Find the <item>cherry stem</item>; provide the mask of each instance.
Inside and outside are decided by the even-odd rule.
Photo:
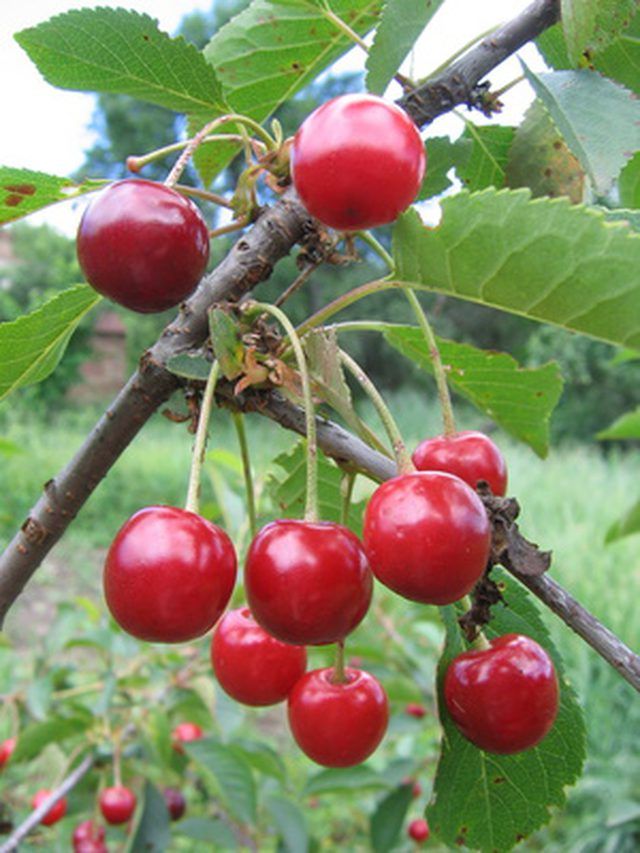
[[[170,154],[184,150],[191,143],[191,138],[153,150],[145,155],[131,155],[127,157],[126,164],[130,171],[137,172],[146,165]],[[217,135],[208,135],[202,142],[214,142],[219,141],[241,143],[244,141],[244,137],[238,134],[219,134]]]
[[[498,26],[493,26],[478,35],[477,35],[457,50],[440,65],[426,76],[417,81],[416,85],[420,87],[430,80],[438,77],[456,61],[460,57],[481,41],[495,32]]]
[[[376,386],[354,359],[343,350],[339,350],[340,359],[349,371],[359,383],[372,402],[383,424],[392,446],[399,474],[412,473],[415,469],[397,424]]]
[[[490,92],[491,97],[495,99],[499,98],[512,88],[522,82],[526,79],[524,74],[515,78],[497,90]]]
[[[322,261],[310,264],[304,268],[289,286],[279,295],[274,304],[279,307],[283,304],[300,289],[322,262]]]
[[[249,451],[244,422],[244,418],[242,414],[238,412],[234,412],[232,416],[240,450],[244,478],[250,534],[253,540],[257,532],[257,526],[255,494]]]
[[[116,787],[121,787],[122,783],[121,760],[121,742],[120,735],[119,733],[114,736],[113,745],[113,763],[114,783]]]
[[[211,202],[217,205],[231,210],[233,207],[232,203],[222,196],[212,192],[189,186],[182,184],[176,184],[174,188],[182,194],[188,196],[192,196],[207,201]]]
[[[355,481],[357,474],[355,471],[345,471],[342,476],[340,485],[341,497],[341,502],[340,523],[344,526],[348,526],[349,514]]]
[[[354,43],[360,47],[368,54],[370,49],[363,38],[356,32],[341,18],[326,5],[323,3],[318,7],[318,11],[338,29],[350,39]]]
[[[315,413],[307,364],[300,339],[287,315],[279,308],[273,305],[265,303],[248,303],[249,307],[269,314],[279,321],[286,332],[294,352],[301,380],[305,414],[307,471],[306,472],[306,501],[304,519],[311,522],[318,521],[318,493],[317,458],[317,435]]]
[[[196,434],[194,442],[185,509],[198,514],[199,508],[200,482],[206,447],[209,420],[214,397],[215,388],[219,373],[219,363],[214,360],[209,374],[201,402]]]
[[[455,434],[456,430],[452,404],[447,382],[446,372],[442,361],[434,332],[420,303],[415,292],[411,288],[405,287],[404,292],[415,315],[426,342],[429,354],[433,367],[444,426],[444,436],[451,436]]]
[[[330,679],[332,683],[337,684],[347,683],[347,678],[345,668],[344,640],[341,640],[336,643],[334,667],[332,675]]]
[[[242,216],[226,225],[209,231],[209,235],[210,239],[241,230],[249,224],[248,216]]]
[[[470,644],[472,649],[483,651],[487,650],[491,647],[489,642],[482,631],[478,630],[475,639]],[[461,604],[465,611],[469,611],[473,605],[470,595],[466,595],[458,602]]]
[[[390,254],[374,235],[367,231],[359,231],[355,234],[364,242],[382,259],[389,269],[390,273],[393,273],[395,266],[392,256]]]
[[[313,314],[297,327],[296,331],[301,338],[313,329],[323,325],[325,321],[367,296],[390,289],[403,287],[404,283],[388,279],[378,279],[359,286],[338,297]]]

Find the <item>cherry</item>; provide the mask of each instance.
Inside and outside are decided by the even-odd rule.
[[[105,828],[96,824],[91,820],[86,820],[78,825],[75,829],[72,836],[72,842],[75,853],[103,853],[107,850],[105,842]]]
[[[423,440],[413,453],[412,460],[418,470],[435,470],[447,472],[456,475],[475,489],[479,480],[485,480],[489,485],[494,495],[505,496],[507,484],[507,471],[505,459],[495,443],[486,435],[477,431],[461,431],[449,436],[443,435]]]
[[[437,605],[450,604],[468,593],[483,574],[489,556],[491,530],[486,511],[478,495],[458,477],[440,472],[416,472],[398,476],[383,483],[372,495],[365,512],[363,542],[373,573],[385,585],[410,600]]]
[[[167,787],[163,789],[163,795],[171,820],[176,821],[180,819],[184,814],[186,810],[186,801],[183,794],[179,789],[172,787]]]
[[[100,793],[99,798],[99,807],[102,814],[106,821],[110,824],[119,824],[126,823],[131,817],[135,811],[137,800],[136,796],[130,788],[120,785],[104,788]]]
[[[374,95],[362,94],[349,94],[334,98],[319,107],[307,117],[295,135],[291,155],[292,179],[297,192],[308,211],[326,225],[341,230],[361,230],[391,222],[414,200],[424,175],[426,160],[424,145],[413,121],[401,108]]]
[[[419,703],[411,702],[406,705],[404,710],[407,715],[412,716],[418,718],[422,718],[426,715],[427,711],[425,707]]]
[[[422,793],[422,787],[418,781],[410,777],[406,777],[401,780],[403,785],[411,786],[412,796],[414,799],[419,797]]]
[[[247,607],[227,612],[216,627],[211,644],[211,659],[215,674],[222,688],[237,701],[252,706],[263,706],[275,704],[285,699],[294,685],[305,673],[307,661],[305,648],[284,643],[271,636],[257,623]]]
[[[193,639],[206,633],[220,617],[230,598],[236,578],[236,557],[232,542],[223,530],[196,514],[179,508],[164,506],[150,506],[135,513],[121,528],[109,549],[104,569],[104,589],[107,605],[118,624],[129,633],[143,640],[161,642],[180,642]]]
[[[17,742],[17,738],[8,738],[0,743],[0,768],[2,768],[9,760],[16,746]]]
[[[86,839],[74,844],[74,853],[108,853],[108,849],[104,840],[96,840]]]
[[[67,801],[65,797],[62,797],[49,809],[41,819],[40,823],[46,826],[53,825],[65,816],[67,809]],[[53,792],[48,789],[41,789],[32,797],[32,807],[35,811]]]
[[[422,818],[411,820],[408,826],[407,831],[408,836],[418,843],[422,843],[428,840],[430,834],[430,830],[427,821]]]
[[[132,310],[147,313],[162,311],[178,304],[193,291],[205,271],[209,256],[209,235],[208,228],[197,207],[188,199],[169,187],[146,180],[126,179],[112,184],[100,193],[84,211],[77,235],[77,252],[80,265],[87,280],[99,293]]]
[[[528,749],[539,743],[551,729],[558,711],[558,683],[553,663],[547,652],[531,638],[516,634],[508,634],[492,640],[488,649],[471,650],[456,657],[448,667],[444,682],[444,699],[451,718],[464,737],[483,750],[497,753],[508,754]]]
[[[283,642],[301,645],[316,645],[340,641],[356,627],[364,617],[371,601],[373,580],[362,545],[357,537],[347,528],[333,522],[309,522],[298,520],[277,520],[262,528],[252,542],[245,562],[245,588],[250,608],[256,621],[270,634]]]
[[[386,732],[388,721],[388,702],[384,689],[374,677],[362,670],[346,668],[345,672],[346,682],[335,682],[333,668],[309,671],[295,685],[288,698],[288,719],[293,736],[301,750],[316,763],[333,768],[353,766],[362,762],[374,752]]]
[[[200,739],[204,736],[204,732],[198,724],[190,722],[183,722],[175,726],[171,736],[173,748],[178,752],[184,752],[180,744]]]

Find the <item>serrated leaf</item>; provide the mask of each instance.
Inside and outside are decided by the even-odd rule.
[[[505,173],[510,145],[513,140],[515,131],[513,127],[494,125],[478,126],[468,121],[461,140],[469,140],[472,144],[468,158],[458,163],[456,170],[465,187],[471,191],[481,190],[489,186],[500,188],[505,185]]]
[[[370,833],[372,849],[377,853],[387,853],[396,845],[410,804],[413,798],[412,784],[402,784],[387,794],[378,804],[370,820]]]
[[[635,534],[640,532],[640,501],[638,499],[624,515],[610,526],[605,535],[605,543],[611,543],[627,536]]]
[[[525,75],[546,108],[569,147],[580,161],[598,194],[605,195],[632,154],[640,148],[640,103],[631,91],[593,71],[559,71],[537,75],[523,64]],[[602,123],[602,109],[606,103],[607,121]]]
[[[67,178],[31,170],[2,166],[0,170],[0,224],[4,224],[21,218],[58,202],[72,199],[104,187],[104,181],[87,179],[79,183]]]
[[[13,321],[0,323],[0,400],[18,388],[41,381],[51,374],[62,357],[71,336],[82,319],[101,298],[96,292],[86,285],[80,285],[61,292],[34,311]]]
[[[589,44],[595,31],[596,11],[597,4],[601,0],[561,0],[561,17],[568,53],[573,64],[577,65],[584,51]]]
[[[367,72],[366,85],[369,92],[381,95],[394,76],[420,36],[425,27],[442,4],[443,0],[386,0],[373,43],[369,50],[366,63]]]
[[[446,137],[431,137],[426,140],[427,166],[424,179],[417,198],[418,201],[427,199],[440,194],[453,185],[447,174],[456,166],[461,166],[467,163],[473,146],[471,140],[462,138],[453,142]]]
[[[415,287],[451,295],[572,330],[616,344],[640,349],[640,283],[636,274],[640,264],[640,236],[621,223],[607,221],[600,211],[569,203],[569,199],[531,199],[529,190],[487,190],[473,194],[462,192],[441,201],[442,219],[436,228],[425,227],[414,209],[400,216],[393,231],[393,252],[396,269],[393,286],[403,282]]]
[[[627,28],[622,31],[618,38],[594,57],[593,62],[597,70],[622,84],[636,93],[640,93],[640,12],[631,19]]]
[[[309,836],[304,814],[293,801],[282,797],[271,796],[265,799],[265,805],[273,819],[281,838],[283,853],[306,853],[309,849]]]
[[[222,91],[214,70],[196,47],[181,37],[173,38],[159,29],[157,21],[148,15],[120,8],[73,9],[38,25],[21,31],[15,37],[49,83],[60,88],[81,91],[110,92],[124,94],[183,113],[210,111],[217,114],[227,112]]]
[[[597,208],[609,222],[620,222],[636,232],[640,232],[640,210],[616,209]]]
[[[168,810],[163,796],[155,786],[147,780],[145,784],[142,802],[138,807],[140,815],[126,848],[127,853],[162,853],[168,849],[171,837]]]
[[[306,454],[304,441],[299,441],[288,451],[282,453],[273,460],[273,467],[267,476],[266,487],[281,518],[301,518],[304,514],[306,491]],[[343,473],[333,461],[318,452],[318,494],[319,516],[328,521],[340,522],[341,510],[341,484]],[[361,535],[364,501],[351,502],[347,526],[357,534]]]
[[[597,434],[597,438],[601,440],[617,440],[640,439],[640,407],[635,410],[624,414],[608,427]]]
[[[219,845],[219,850],[233,850],[237,848],[238,841],[231,828],[221,820],[197,817],[184,819],[180,823],[180,835],[211,845]]]
[[[17,745],[12,756],[13,763],[31,759],[38,755],[46,746],[52,743],[59,743],[75,735],[82,734],[92,724],[92,715],[82,716],[78,715],[70,717],[51,717],[45,721],[29,725],[21,730]]]
[[[585,175],[579,161],[570,150],[541,102],[537,98],[527,110],[523,122],[518,128],[509,151],[506,169],[507,183],[511,188],[526,187],[530,188],[534,197],[544,196],[555,197],[566,195],[573,203],[579,203],[583,200]]]
[[[323,770],[310,778],[305,786],[304,791],[305,796],[316,795],[328,793],[345,793],[352,792],[357,793],[364,790],[388,787],[382,776],[366,765],[361,764],[351,768],[341,769],[331,769]]]
[[[589,52],[600,53],[606,47],[618,38],[623,31],[627,28],[632,17],[638,9],[638,0],[589,0],[594,4],[596,12],[594,33],[588,48]]]
[[[635,209],[640,208],[640,151],[634,155],[634,156],[623,169],[618,180],[618,186],[620,206],[624,208],[630,208]]]
[[[167,370],[177,376],[191,380],[198,381],[206,381],[211,371],[212,363],[202,355],[196,354],[183,353],[170,357],[165,364]]]
[[[484,851],[507,851],[550,819],[550,809],[565,804],[565,788],[578,780],[585,757],[585,731],[583,718],[573,690],[566,683],[561,659],[537,610],[526,590],[503,571],[493,569],[492,577],[500,584],[506,603],[493,607],[493,618],[485,632],[488,638],[510,633],[520,633],[531,637],[548,651],[554,661],[560,684],[560,706],[556,721],[551,731],[538,747],[513,755],[497,755],[480,750],[464,739],[450,720],[442,700],[442,682],[448,663],[464,649],[455,607],[442,608],[448,640],[439,665],[439,709],[444,731],[442,749],[427,815],[432,832],[449,845],[461,844]]]
[[[354,409],[350,389],[346,382],[335,332],[321,330],[312,332],[305,336],[304,343],[305,353],[312,378],[321,383],[320,394],[326,402],[340,414],[348,426],[357,433],[361,432],[360,421]]]
[[[286,776],[286,769],[283,761],[280,755],[265,743],[244,738],[242,739],[235,739],[230,746],[236,753],[241,755],[250,765],[263,774],[275,778],[284,783]]]
[[[206,738],[185,745],[185,751],[197,762],[214,775],[220,787],[221,794],[230,810],[238,819],[249,824],[254,824],[256,819],[257,801],[256,785],[250,767],[244,758],[222,743]]]
[[[236,378],[243,372],[243,359],[244,349],[241,342],[237,324],[229,314],[221,309],[215,307],[209,314],[209,324],[212,348],[219,363],[222,374],[229,380]]]
[[[509,354],[481,350],[472,346],[438,338],[438,346],[450,385],[513,436],[529,445],[541,458],[547,455],[549,444],[549,420],[561,394],[563,383],[559,368],[554,362],[537,368],[523,368]],[[422,332],[414,326],[390,326],[383,336],[390,344],[425,370],[432,372],[432,362]]]

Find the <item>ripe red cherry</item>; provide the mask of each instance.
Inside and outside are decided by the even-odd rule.
[[[425,707],[421,703],[409,702],[405,707],[405,713],[410,716],[418,718],[422,718],[426,715],[427,711]]]
[[[462,431],[449,436],[443,435],[421,441],[413,454],[412,459],[416,468],[423,471],[430,470],[444,471],[457,476],[475,489],[479,480],[485,480],[489,485],[494,495],[505,496],[507,484],[507,470],[505,460],[497,446],[489,437],[478,431]]]
[[[191,201],[169,187],[145,180],[127,179],[112,184],[100,193],[84,211],[77,235],[77,252],[80,265],[87,280],[99,293],[132,310],[147,313],[162,311],[178,304],[193,291],[205,271],[209,256],[209,235],[207,226],[198,209]]]
[[[67,801],[64,796],[57,801],[41,819],[40,823],[46,826],[51,826],[63,818],[67,810]],[[41,789],[36,793],[32,799],[32,807],[35,811],[53,792],[48,789]]]
[[[281,642],[267,633],[253,618],[248,607],[227,612],[216,627],[211,644],[211,658],[214,671],[219,683],[228,694],[239,702],[253,706],[263,706],[275,704],[286,699],[293,686],[305,673],[307,661],[305,648]]]
[[[99,796],[99,805],[102,815],[109,824],[119,824],[126,823],[131,817],[135,811],[137,799],[132,790],[125,786],[118,785],[102,789]]]
[[[531,638],[516,634],[510,634],[491,640],[489,649],[468,651],[455,658],[448,667],[444,683],[444,695],[446,706],[453,721],[463,735],[481,749],[495,753],[510,754],[531,748],[540,742],[552,727],[558,711],[558,683],[553,663],[547,652]]]
[[[416,198],[424,173],[426,161],[424,144],[414,123],[402,109],[374,95],[349,94],[337,97],[320,106],[308,116],[296,133],[292,147],[291,162],[293,183],[307,210],[324,224],[340,230],[361,230],[391,222]]]
[[[16,746],[17,742],[16,738],[8,738],[0,743],[0,768],[2,768],[9,760]]]
[[[198,724],[190,722],[184,722],[175,726],[172,732],[171,737],[173,748],[179,752],[184,752],[180,744],[200,739],[204,736],[204,732]]]
[[[106,850],[105,841],[105,828],[96,824],[91,820],[86,820],[78,825],[73,832],[72,839],[73,846],[76,853],[90,853],[90,851],[96,851]]]
[[[370,499],[365,513],[363,542],[373,573],[385,585],[408,599],[424,603],[442,605],[454,602],[469,592],[482,575],[488,560],[491,538],[490,523],[480,498],[468,485],[455,476],[440,472],[415,472],[391,479],[379,486]]]
[[[265,526],[256,536],[250,546],[245,565],[245,588],[251,612],[258,623],[270,634],[283,642],[301,645],[324,644],[340,641],[353,630],[365,616],[371,600],[373,580],[361,543],[349,529],[331,522],[309,522],[298,520],[277,520]]]
[[[109,549],[104,569],[104,591],[107,604],[114,618],[125,631],[143,640],[169,643],[190,640],[201,636],[209,630],[222,614],[231,596],[236,576],[236,555],[230,539],[223,530],[196,514],[179,508],[163,506],[151,506],[138,511],[121,528]]]
[[[94,840],[88,839],[79,842],[74,845],[74,853],[108,853],[108,849],[104,840]]]
[[[171,821],[177,821],[183,816],[186,810],[186,801],[182,793],[179,789],[171,787],[167,787],[163,789],[163,795],[170,817]]]
[[[293,736],[301,750],[316,763],[329,767],[348,767],[361,763],[373,753],[381,741],[386,731],[388,722],[388,703],[386,693],[378,681],[371,675],[361,670],[349,668],[345,670],[347,681],[343,683],[333,683],[334,669],[328,668],[308,672],[298,682],[288,697],[288,719]]]
[[[430,830],[427,821],[424,819],[414,819],[409,824],[407,830],[408,836],[418,843],[422,843],[428,840],[430,834]]]

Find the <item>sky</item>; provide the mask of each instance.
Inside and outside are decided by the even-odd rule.
[[[173,34],[184,15],[195,9],[208,10],[212,0],[125,0],[118,2],[103,0],[99,3],[58,0],[3,0],[0,5],[0,110],[3,117],[3,130],[0,136],[0,165],[28,168],[58,175],[69,175],[83,163],[83,151],[92,144],[94,137],[90,127],[95,98],[90,94],[59,90],[46,83],[28,57],[13,39],[13,34],[73,8],[100,6],[114,7],[121,6],[149,14],[158,19],[161,28]],[[437,67],[462,46],[488,28],[510,19],[529,4],[529,0],[484,0],[483,4],[470,0],[447,0],[416,47],[413,60],[416,77],[425,74]],[[68,202],[31,217],[30,222],[47,221],[66,233],[73,233],[79,219],[81,204]],[[500,120],[503,124],[517,121],[531,98],[527,85],[522,83],[509,93],[506,99],[508,106]],[[517,60],[511,59],[489,77],[495,88],[519,76],[520,71]],[[435,135],[458,133],[460,125],[456,119],[449,116],[438,120],[429,131]],[[528,46],[521,54],[534,68],[542,68],[536,49]],[[359,61],[356,50],[342,62],[350,68]],[[483,118],[475,113],[474,122]],[[390,88],[389,97],[397,94]]]

